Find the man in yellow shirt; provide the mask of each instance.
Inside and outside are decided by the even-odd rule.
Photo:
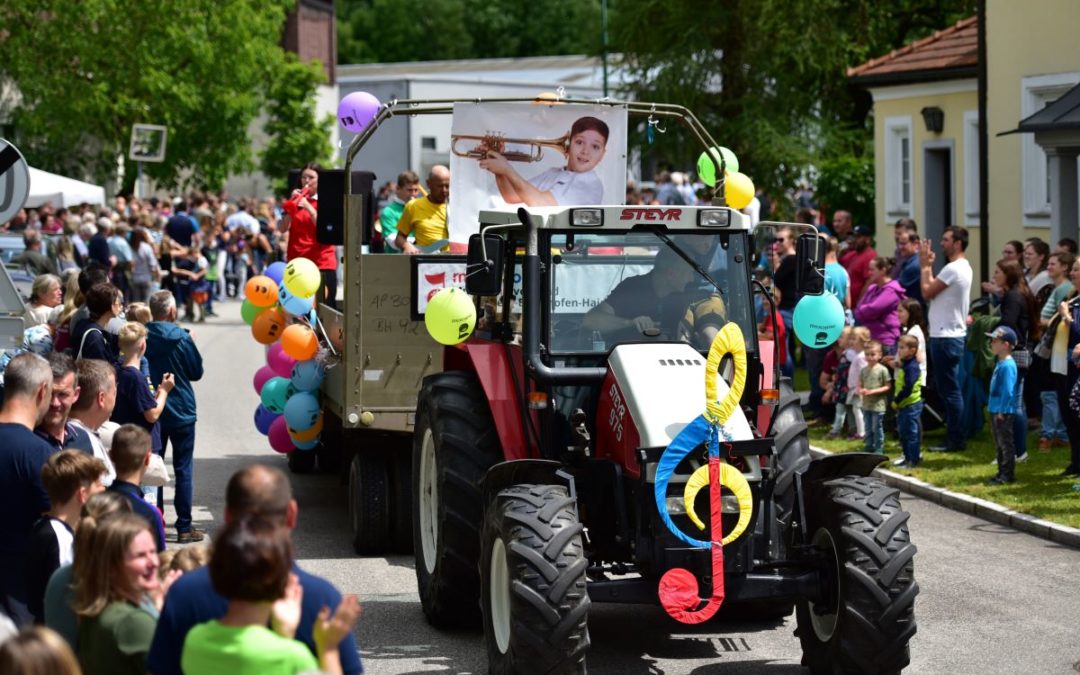
[[[398,222],[397,235],[395,241],[396,248],[406,254],[413,255],[421,253],[421,248],[449,238],[447,219],[447,205],[450,189],[450,171],[445,165],[434,165],[426,179],[429,190],[427,197],[414,199],[406,205]],[[409,233],[414,233],[415,244],[408,242]]]

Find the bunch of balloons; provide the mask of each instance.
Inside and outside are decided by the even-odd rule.
[[[755,188],[751,179],[739,171],[739,161],[735,154],[727,148],[722,146],[718,146],[701,153],[697,162],[697,172],[703,183],[711,187],[715,187],[717,182],[717,172],[721,167],[721,157],[724,163],[725,175],[725,197],[728,205],[733,208],[740,209],[744,208],[750,204],[755,194]]]
[[[255,373],[253,384],[262,401],[253,415],[257,430],[268,437],[271,447],[279,453],[289,453],[296,449],[311,450],[317,446],[323,426],[323,419],[318,391],[325,376],[325,368],[316,358],[319,347],[318,338],[314,330],[317,320],[313,297],[320,286],[321,275],[315,263],[303,258],[297,258],[288,263],[276,262],[267,267],[263,275],[250,278],[245,287],[245,299],[241,308],[242,317],[251,327],[252,334],[256,341],[267,346],[266,364]]]

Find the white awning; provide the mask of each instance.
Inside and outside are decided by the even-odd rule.
[[[54,207],[70,207],[84,203],[99,205],[105,205],[105,192],[103,187],[51,173],[30,167],[30,194],[25,204],[25,208],[37,208],[50,201]]]

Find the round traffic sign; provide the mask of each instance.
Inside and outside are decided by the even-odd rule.
[[[29,167],[25,159],[16,147],[4,139],[0,139],[0,225],[12,220],[25,203],[29,195],[30,187]]]

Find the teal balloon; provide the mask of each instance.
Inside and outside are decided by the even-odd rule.
[[[312,428],[318,420],[321,410],[318,398],[313,394],[305,392],[299,392],[288,398],[284,408],[284,415],[288,428],[298,432],[305,431]]]
[[[735,154],[727,148],[722,146],[717,146],[702,152],[697,161],[697,173],[702,182],[711,187],[715,187],[717,172],[720,168],[721,157],[725,163],[725,169],[729,172],[739,172],[739,162]],[[715,166],[713,161],[715,157]]]
[[[826,292],[819,295],[805,295],[798,303],[793,314],[794,331],[801,343],[809,347],[823,348],[833,344],[839,336],[845,324],[845,316],[842,304],[833,293]]]
[[[320,363],[313,359],[303,361],[299,361],[293,367],[291,375],[291,381],[294,389],[300,392],[312,392],[318,390],[322,383],[325,377],[325,369]]]
[[[290,379],[282,377],[274,377],[265,382],[260,394],[262,405],[269,411],[276,414],[281,414],[284,412],[286,403],[292,392]]]

